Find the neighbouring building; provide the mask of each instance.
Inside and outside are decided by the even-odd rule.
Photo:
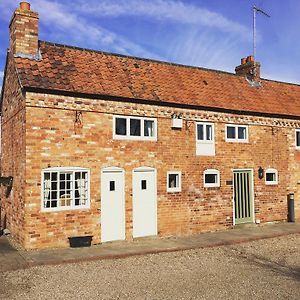
[[[250,56],[243,60],[234,73],[230,73],[61,45],[38,40],[38,14],[32,11],[28,3],[22,2],[12,17],[10,25],[10,44],[7,55],[1,102],[1,177],[12,178],[12,183],[1,187],[1,224],[27,249],[69,246],[68,237],[92,235],[94,243],[156,235],[161,236],[177,236],[224,229],[243,223],[261,223],[287,220],[287,197],[290,192],[295,194],[296,220],[300,220],[300,85],[260,79],[260,65]]]

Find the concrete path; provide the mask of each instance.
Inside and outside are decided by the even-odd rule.
[[[6,271],[15,270],[22,268],[28,267],[28,263],[22,255],[15,249],[11,246],[8,240],[5,236],[0,236],[0,273],[1,273]]]
[[[197,235],[186,237],[156,238],[150,238],[138,239],[131,242],[127,241],[106,243],[90,247],[61,249],[24,251],[17,251],[11,248],[5,241],[5,237],[0,237],[0,271],[42,265],[52,265],[64,263],[70,263],[103,259],[121,258],[136,255],[141,255],[153,253],[168,252],[217,246],[228,245],[292,234],[300,234],[300,223],[281,223],[279,224],[272,224],[256,226],[247,228],[239,228],[211,233],[204,233]]]

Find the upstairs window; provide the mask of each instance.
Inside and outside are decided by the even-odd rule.
[[[167,172],[167,192],[180,192],[181,190],[181,172],[177,171]]]
[[[248,142],[248,126],[242,125],[226,125],[226,136],[225,140],[228,142]]]
[[[214,169],[208,169],[204,171],[204,187],[220,187],[220,174],[218,170]]]
[[[198,122],[196,124],[196,155],[209,156],[214,156],[215,154],[214,133],[214,123]]]
[[[300,149],[300,129],[296,129],[295,132],[295,144],[297,149]]]
[[[114,116],[113,121],[113,139],[121,139],[144,140],[148,140],[157,141],[157,120],[153,118],[136,117],[122,116]]]
[[[42,211],[49,211],[64,210],[80,208],[89,208],[89,185],[90,181],[89,174],[89,170],[81,168],[66,168],[61,167],[57,168],[49,168],[42,171]]]
[[[266,185],[277,185],[278,183],[278,171],[275,169],[270,168],[266,170],[265,175],[265,181]]]

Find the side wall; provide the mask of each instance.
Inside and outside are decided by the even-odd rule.
[[[2,208],[1,217],[2,227],[9,229],[18,242],[24,244],[25,233],[24,228],[25,224],[24,215],[25,204],[24,200],[25,180],[25,100],[22,94],[15,69],[13,59],[9,59],[6,72],[5,87],[2,108],[2,117],[1,126],[2,130],[1,147],[1,176],[13,176],[13,187],[8,197],[6,194],[7,189],[5,187],[1,187],[1,204]]]
[[[27,248],[64,247],[68,245],[68,236],[85,235],[94,235],[93,243],[100,243],[100,173],[102,168],[114,166],[125,168],[126,214],[126,239],[132,239],[132,172],[134,168],[144,166],[157,168],[158,206],[158,230],[160,236],[177,235],[188,235],[206,231],[217,230],[231,227],[233,223],[233,195],[232,182],[234,169],[253,169],[255,218],[263,222],[286,220],[287,210],[287,194],[291,184],[295,184],[299,171],[297,162],[300,158],[295,153],[294,128],[300,127],[299,123],[282,120],[191,110],[167,108],[157,106],[75,98],[27,93],[26,102],[26,202],[28,206],[26,213],[25,244]],[[89,168],[91,172],[91,208],[87,210],[52,212],[41,212],[41,170],[48,167],[64,166]],[[158,142],[112,140],[113,114],[156,117],[158,121]],[[210,157],[196,156],[195,130],[195,121],[215,122],[216,156]],[[226,123],[249,124],[249,143],[225,143],[225,127]],[[167,171],[177,170],[182,172],[182,193],[166,193]],[[203,188],[203,170],[212,168],[219,170],[221,175],[221,188]],[[257,170],[261,165],[264,169],[277,168],[279,175],[279,184],[274,186],[266,186],[264,179],[258,179]],[[184,125],[181,130],[171,129],[171,116],[172,112],[183,113]],[[82,111],[82,128],[75,125],[76,111]],[[299,198],[297,203],[299,211]]]

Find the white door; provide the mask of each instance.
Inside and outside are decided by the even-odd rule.
[[[119,168],[107,168],[102,170],[101,179],[101,241],[104,242],[118,240],[125,240],[125,206],[124,183],[124,171]]]
[[[133,171],[133,237],[141,237],[148,236],[157,235],[157,201],[156,178],[156,174],[155,169],[149,168],[138,168]]]

